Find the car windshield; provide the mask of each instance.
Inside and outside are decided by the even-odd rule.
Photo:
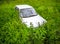
[[[34,9],[28,8],[24,9],[21,9],[20,11],[21,17],[25,18],[28,17],[36,16],[37,14]]]

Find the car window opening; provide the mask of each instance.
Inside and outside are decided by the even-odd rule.
[[[21,17],[25,18],[30,17],[38,15],[37,14],[34,9],[30,8],[25,8],[27,9],[22,9],[20,10],[21,16]]]

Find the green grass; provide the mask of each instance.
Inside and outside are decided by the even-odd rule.
[[[0,1],[0,44],[60,44],[60,1],[59,0],[55,1],[57,0],[48,0],[50,1],[46,0],[18,0],[12,1],[14,0],[9,1],[5,0],[6,1]],[[47,23],[37,28],[34,28],[30,27],[32,28],[27,28],[25,24],[22,24],[21,19],[19,19],[19,16],[18,11],[15,10],[15,6],[18,5],[19,3],[20,5],[23,4],[27,4],[33,6],[37,12],[38,13],[44,18],[47,20]]]

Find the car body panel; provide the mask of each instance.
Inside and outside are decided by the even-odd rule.
[[[35,16],[27,18],[22,18],[22,22],[26,24],[28,28],[29,27],[32,25],[29,23],[32,23],[33,27],[38,27],[38,26],[43,24],[48,21],[45,20],[45,19],[38,15],[36,16]]]

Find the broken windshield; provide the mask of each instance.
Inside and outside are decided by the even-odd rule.
[[[21,17],[25,18],[28,17],[36,16],[37,14],[34,9],[28,8],[24,9],[21,9],[20,11]]]

